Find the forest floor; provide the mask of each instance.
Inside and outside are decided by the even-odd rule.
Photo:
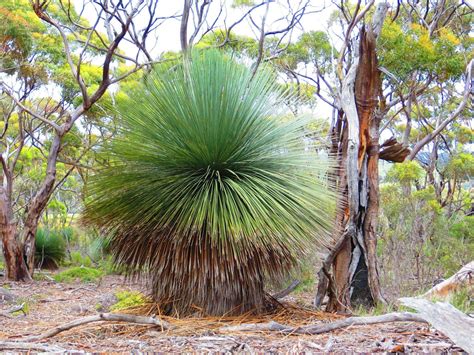
[[[459,350],[453,346],[451,341],[437,331],[422,323],[390,323],[350,327],[318,335],[285,335],[275,332],[226,332],[218,328],[227,325],[235,325],[236,319],[227,318],[217,319],[188,318],[186,319],[167,319],[175,328],[161,332],[156,326],[147,326],[106,322],[87,324],[61,333],[44,341],[40,343],[80,352],[172,352],[176,353],[189,352],[214,352],[221,353],[244,352],[286,353],[317,352],[422,352],[433,353]],[[13,302],[0,302],[0,341],[20,341],[22,337],[39,334],[58,325],[89,315],[97,314],[98,305],[106,303],[119,291],[130,290],[143,290],[140,284],[126,281],[120,276],[106,276],[97,284],[71,283],[59,283],[51,281],[36,281],[28,283],[0,282],[0,287],[7,289],[15,298]],[[274,319],[281,323],[287,319],[295,325],[298,319],[306,324],[330,321],[343,317],[309,310],[311,293],[298,292],[286,297],[283,301],[293,305],[306,306],[304,310],[291,306],[275,315],[267,315],[260,318],[242,319],[237,321],[251,323],[268,321]],[[6,316],[15,304],[26,303],[25,314],[20,312]],[[302,315],[306,317],[303,322]]]

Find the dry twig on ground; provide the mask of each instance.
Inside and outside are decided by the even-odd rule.
[[[170,327],[168,323],[153,317],[147,317],[125,314],[99,313],[101,314],[81,318],[65,324],[60,325],[41,334],[22,338],[19,340],[26,342],[38,341],[52,337],[62,332],[88,323],[104,321],[119,322],[123,322],[148,325],[157,325],[163,330],[169,329]]]
[[[246,324],[234,326],[228,326],[220,328],[221,331],[229,332],[230,331],[276,331],[288,334],[311,334],[309,335],[319,334],[355,325],[363,325],[384,323],[391,322],[421,322],[425,323],[427,321],[413,313],[406,312],[402,313],[396,313],[396,312],[378,316],[360,317],[351,317],[344,319],[338,320],[334,322],[309,325],[298,327],[293,327],[274,322],[254,324]]]
[[[70,349],[66,349],[56,346],[45,344],[32,343],[28,342],[6,341],[0,341],[0,350],[26,350],[30,351],[51,352],[57,353],[62,352],[77,352]]]

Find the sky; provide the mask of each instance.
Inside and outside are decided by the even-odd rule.
[[[304,31],[327,30],[327,24],[330,14],[337,8],[328,0],[312,0],[307,8],[308,13],[303,16],[301,24],[294,29],[290,37],[285,38],[291,41],[297,40],[298,36]],[[159,57],[163,52],[180,50],[180,42],[179,31],[181,18],[164,20],[161,26],[156,30],[156,45],[151,53],[155,57]],[[221,16],[214,27],[219,28],[228,27],[239,19],[248,11],[249,7],[232,7],[233,0],[212,0],[208,15],[209,23],[213,23],[222,8]],[[307,0],[277,0],[270,3],[266,23],[266,31],[278,30],[284,28],[288,25],[289,8],[288,4],[295,10],[301,7]],[[151,1],[158,1],[156,16],[166,17],[182,13],[184,0],[147,0]],[[256,39],[259,35],[258,31],[248,17],[233,29],[233,33],[252,37]],[[83,16],[93,24],[97,16],[96,10],[97,6],[92,4],[90,0],[79,0],[75,2],[78,13],[85,4]],[[317,110],[319,117],[330,117],[332,108],[322,101]],[[259,26],[265,13],[265,5],[252,12],[253,19]],[[130,44],[124,43],[120,47],[130,56],[134,56],[136,52],[136,47]],[[147,23],[147,15],[139,15],[135,22],[139,28]],[[194,29],[194,18],[190,15],[188,30],[189,37]],[[150,46],[155,45],[155,39],[150,37]],[[105,33],[105,28],[98,28]],[[255,1],[257,5],[261,1]],[[337,37],[333,36],[336,41]]]
[[[295,40],[302,31],[302,27],[306,31],[321,30],[325,30],[330,12],[334,10],[334,5],[329,6],[331,1],[325,0],[311,0],[311,4],[307,7],[311,11],[317,11],[317,13],[310,13],[304,16],[303,15],[302,26],[298,26],[294,31],[292,38]],[[180,18],[165,20],[157,31],[158,41],[155,50],[156,54],[168,51],[180,51],[180,45],[179,30],[180,22]],[[223,28],[225,23],[228,26],[241,17],[250,7],[231,7],[233,0],[212,0],[209,10],[208,18],[211,23],[214,21],[222,6],[223,10],[218,22],[216,24],[215,28]],[[294,9],[298,8],[298,5],[305,2],[302,0],[278,0],[270,2],[269,11],[266,22],[269,30],[280,29],[287,26],[287,21],[281,19],[288,15],[288,2]],[[164,17],[182,13],[183,0],[146,0],[149,1],[158,1],[157,12],[157,16]],[[257,34],[248,17],[232,30],[237,34],[249,36],[256,38]],[[75,2],[78,12],[84,3],[86,6],[83,15],[92,23],[96,17],[96,13],[92,5],[89,0],[80,0]],[[265,11],[265,6],[262,6],[252,12],[252,16],[257,24],[261,24],[261,19]],[[188,29],[188,35],[193,31],[193,19],[190,17]],[[140,16],[136,19],[138,23],[147,21],[145,16]]]

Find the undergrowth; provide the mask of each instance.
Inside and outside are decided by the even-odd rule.
[[[70,253],[70,265],[75,266],[77,266],[92,267],[93,265],[91,258],[88,256],[83,256],[79,251],[75,251]]]
[[[471,287],[462,287],[445,298],[434,298],[432,302],[448,302],[455,307],[461,311],[465,313],[474,313],[474,289],[471,285]]]
[[[135,291],[120,291],[115,294],[117,298],[118,302],[111,306],[110,311],[117,311],[144,305],[147,301],[147,299],[142,293]]]
[[[447,297],[443,298],[434,298],[429,301],[436,302],[447,302],[449,303],[459,310],[465,313],[474,313],[474,289],[467,287],[463,287],[458,290],[454,292]],[[400,305],[395,304],[397,303],[389,303],[387,304],[379,304],[375,307],[369,309],[361,306],[354,309],[353,312],[356,315],[361,316],[376,315],[380,315],[392,312],[414,312],[411,308]]]
[[[57,269],[66,256],[66,245],[63,237],[61,233],[55,230],[51,230],[40,228],[37,231],[35,241],[35,263],[36,267],[51,269]]]
[[[99,280],[103,275],[103,271],[96,269],[80,266],[82,267],[74,267],[66,270],[59,273],[54,276],[55,281],[60,282],[73,282],[77,281],[84,282],[95,282]]]

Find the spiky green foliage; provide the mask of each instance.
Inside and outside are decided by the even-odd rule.
[[[58,268],[59,264],[63,261],[66,255],[66,245],[61,231],[43,229],[42,227],[37,230],[35,241],[35,265],[38,267],[54,269]]]
[[[272,72],[264,70],[253,76],[251,70],[214,51],[191,53],[190,58],[170,70],[153,73],[140,92],[131,93],[129,103],[119,109],[123,122],[123,133],[112,144],[108,152],[112,157],[111,166],[96,175],[90,187],[91,194],[86,207],[85,220],[100,227],[111,236],[110,247],[118,262],[134,272],[145,271],[149,272],[153,298],[168,305],[168,310],[183,314],[198,311],[209,314],[240,313],[251,309],[262,310],[265,303],[264,278],[276,279],[287,273],[304,251],[313,252],[316,247],[328,242],[334,197],[323,177],[330,161],[321,158],[303,137],[308,120],[290,116],[280,105],[290,99],[280,89]]]

